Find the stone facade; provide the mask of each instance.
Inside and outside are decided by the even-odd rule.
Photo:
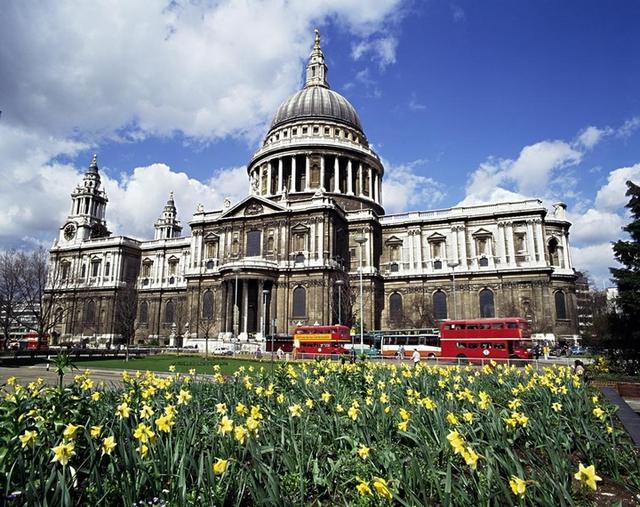
[[[110,236],[105,220],[106,196],[100,189],[100,178],[95,156],[81,186],[72,195],[72,211],[51,251],[52,291],[63,291],[73,310],[57,330],[64,336],[100,336],[103,341],[115,339],[118,299],[127,286],[138,291],[137,341],[167,343],[179,335],[191,341],[203,338],[250,340],[274,333],[290,333],[297,324],[357,323],[360,319],[360,276],[362,284],[365,329],[433,326],[442,319],[521,315],[531,319],[534,329],[564,335],[577,334],[575,273],[571,263],[565,205],[558,203],[550,214],[539,200],[386,215],[382,203],[383,164],[368,143],[357,114],[345,98],[329,89],[326,66],[317,35],[304,88],[280,106],[265,140],[248,165],[249,195],[235,205],[226,200],[222,209],[209,211],[199,204],[189,223],[191,235],[183,238],[172,195],[155,225],[155,240],[146,241]]]

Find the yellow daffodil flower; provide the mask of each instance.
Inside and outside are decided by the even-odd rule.
[[[388,500],[392,499],[392,494],[388,487],[387,482],[383,479],[378,477],[374,477],[373,481],[373,485],[378,495]]]
[[[518,477],[512,474],[509,484],[513,493],[517,496],[524,497],[526,490],[526,482]]]
[[[102,452],[102,456],[107,455],[111,455],[111,454],[117,445],[113,436],[110,436],[103,439],[101,450]]]
[[[347,413],[348,417],[349,417],[354,421],[356,421],[360,412],[358,408],[354,406],[352,406],[348,409]]]
[[[92,438],[98,438],[101,434],[103,427],[102,425],[97,425],[99,426],[92,426],[90,429],[90,434]]]
[[[603,480],[596,474],[594,464],[586,467],[580,462],[578,471],[574,476],[580,483],[584,484],[596,492],[597,487],[596,482]]]
[[[241,425],[235,427],[234,432],[234,436],[235,440],[239,442],[240,444],[244,444],[246,440],[246,438],[248,434],[247,430]]]
[[[82,426],[72,424],[68,424],[65,428],[63,432],[63,437],[68,440],[73,440],[76,436],[77,430]]]
[[[233,420],[229,418],[225,415],[225,417],[224,415],[219,423],[217,432],[220,434],[224,434],[229,433],[233,430]]]
[[[122,402],[121,404],[116,407],[116,415],[117,415],[122,419],[128,418],[130,414],[130,409],[127,402]]]
[[[32,431],[26,430],[23,434],[19,436],[19,439],[22,444],[22,448],[26,448],[26,447],[31,445],[32,446],[34,445],[36,440],[37,440],[38,434],[36,431]]]
[[[562,404],[558,402],[554,402],[551,407],[554,412],[560,412],[562,409]]]
[[[358,448],[357,452],[359,456],[363,459],[369,458],[368,457],[370,453],[370,448],[363,445],[362,445]]]
[[[178,396],[178,402],[177,400],[178,405],[185,405],[192,399],[192,395],[188,391],[180,389]]]
[[[215,475],[219,475],[223,474],[226,470],[228,466],[228,460],[222,459],[223,458],[218,458],[212,467]]]
[[[57,462],[64,466],[67,465],[71,457],[75,455],[75,447],[72,442],[64,443],[64,442],[59,445],[52,448],[52,452],[54,453],[54,457],[51,462]]]
[[[361,480],[357,486],[356,484],[356,489],[361,496],[371,496],[374,494],[373,493],[367,482],[362,481]]]
[[[297,404],[295,404],[291,406],[290,405],[289,410],[290,412],[293,417],[300,417],[302,413],[302,409],[301,405]]]
[[[326,403],[328,403],[330,400],[332,395],[326,391],[321,394],[321,400]]]

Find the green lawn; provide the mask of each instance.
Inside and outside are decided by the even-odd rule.
[[[138,370],[142,371],[169,372],[169,366],[174,365],[177,372],[188,373],[190,369],[195,369],[198,374],[214,374],[213,365],[219,365],[221,374],[228,375],[233,373],[241,366],[247,368],[252,366],[257,369],[261,367],[269,368],[271,366],[270,359],[260,361],[256,360],[215,357],[206,358],[196,355],[175,355],[161,354],[163,355],[150,356],[142,358],[130,358],[129,363],[121,359],[87,360],[78,360],[74,363],[80,368],[99,369],[110,368],[134,371]]]

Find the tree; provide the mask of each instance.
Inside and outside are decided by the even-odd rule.
[[[10,337],[10,330],[15,321],[14,311],[16,306],[19,302],[19,281],[18,279],[20,255],[13,249],[8,251],[0,252],[0,324],[2,332],[2,339],[0,339],[0,350],[4,349]]]
[[[407,328],[419,329],[430,328],[437,328],[438,324],[434,316],[433,307],[430,297],[424,293],[422,293],[411,300],[407,298],[407,305],[403,305],[402,319],[401,326]]]
[[[610,346],[618,351],[618,357],[623,359],[625,370],[630,374],[636,374],[640,369],[640,328],[637,324],[637,317],[640,313],[640,187],[632,182],[627,180],[627,190],[626,195],[630,198],[626,207],[631,211],[632,221],[622,229],[630,235],[629,240],[619,240],[612,245],[615,257],[623,267],[617,268],[609,268],[618,289],[618,296],[616,302],[620,312],[610,313],[611,335]]]
[[[71,306],[65,304],[65,292],[63,288],[69,280],[64,278],[61,269],[49,270],[49,253],[42,247],[28,254],[22,252],[18,254],[17,267],[18,271],[17,275],[20,305],[24,305],[23,310],[15,317],[22,325],[41,336],[49,335],[59,323],[63,321]]]
[[[118,291],[116,302],[115,323],[115,330],[117,334],[120,334],[125,345],[126,352],[125,356],[127,361],[129,356],[129,347],[135,335],[139,323],[137,318],[138,314],[138,292],[134,283],[130,282],[123,288]]]

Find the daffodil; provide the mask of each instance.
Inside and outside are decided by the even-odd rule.
[[[218,425],[218,430],[217,430],[219,434],[223,434],[230,433],[233,429],[233,420],[226,416],[226,415],[224,416],[223,416]]]
[[[408,421],[401,421],[397,426],[400,431],[404,431],[406,432],[408,428]]]
[[[354,421],[356,421],[360,412],[358,408],[354,406],[351,406],[347,412],[348,417],[349,417]]]
[[[356,484],[356,489],[361,496],[372,496],[373,492],[369,486],[367,482],[362,481],[361,480],[357,486]]]
[[[293,417],[300,417],[302,413],[302,409],[301,405],[297,404],[295,404],[289,407],[289,411]]]
[[[122,419],[128,418],[130,414],[130,409],[127,402],[122,403],[116,407],[116,415],[117,415]]]
[[[240,444],[244,444],[246,440],[248,433],[245,427],[241,425],[239,425],[235,427],[234,432],[234,436],[235,440],[239,442]]]
[[[97,425],[99,426],[92,426],[90,429],[90,434],[92,438],[98,438],[101,434],[103,427],[102,425]]]
[[[135,449],[140,453],[140,454],[143,458],[147,457],[149,452],[149,447],[145,444],[141,444],[140,446]]]
[[[245,415],[248,411],[247,407],[243,404],[242,403],[238,403],[235,408],[235,412],[239,415],[241,416]]]
[[[113,436],[110,436],[103,439],[101,450],[102,450],[102,456],[107,455],[111,455],[111,454],[117,445]]]
[[[321,399],[324,403],[328,403],[330,400],[332,395],[326,391],[321,394]]]
[[[459,424],[459,421],[456,415],[449,411],[446,417],[448,423],[455,426]]]
[[[173,417],[165,414],[155,419],[155,424],[158,430],[169,434],[174,423]]]
[[[72,424],[68,424],[65,428],[63,432],[63,437],[68,440],[73,440],[76,436],[77,430],[82,426]]]
[[[216,409],[216,412],[221,415],[225,415],[227,412],[227,408],[225,403],[219,403],[215,405]]]
[[[101,398],[101,392],[97,391],[96,391],[91,394],[91,400],[96,402],[100,400]]]
[[[222,459],[223,458],[218,458],[212,467],[213,469],[214,474],[217,475],[223,474],[226,470],[228,466],[228,460]]]
[[[52,463],[57,462],[64,466],[67,465],[71,457],[75,455],[75,445],[71,442],[64,442],[59,445],[52,448],[52,452],[54,453],[54,458],[52,459]]]
[[[177,400],[178,405],[185,405],[192,399],[192,395],[188,391],[180,389],[178,396],[178,402]]]
[[[586,467],[580,462],[578,471],[574,476],[580,483],[584,484],[596,492],[597,487],[596,482],[603,480],[596,473],[594,465]]]
[[[134,431],[133,436],[142,443],[146,443],[155,436],[155,434],[151,429],[151,428],[144,423],[139,423]]]
[[[474,414],[468,411],[467,411],[463,413],[463,419],[468,423],[472,423],[474,419]]]
[[[378,477],[374,477],[373,481],[373,485],[378,495],[388,500],[392,499],[392,494],[388,486],[387,482],[383,479]]]
[[[175,365],[170,365],[168,368],[170,373],[171,371],[172,373],[176,371],[176,369]]]
[[[191,368],[190,370],[189,368],[189,375],[194,376],[196,375],[196,370],[195,368]]]
[[[552,410],[555,412],[560,412],[562,409],[562,404],[558,402],[554,402],[551,406]]]
[[[604,410],[600,407],[595,407],[592,412],[595,417],[601,420],[604,420],[605,416],[605,414]]]
[[[364,459],[368,458],[368,457],[370,453],[370,448],[363,445],[361,445],[358,449],[358,451],[357,452],[360,457],[360,458]]]
[[[253,405],[251,408],[251,417],[258,420],[262,419],[263,417],[261,410],[261,406]]]
[[[22,447],[25,448],[28,446],[33,445],[37,439],[38,435],[37,431],[32,431],[26,430],[23,434],[19,436],[19,439],[22,444]]]
[[[509,484],[514,495],[524,497],[526,490],[526,482],[518,477],[512,474]]]

